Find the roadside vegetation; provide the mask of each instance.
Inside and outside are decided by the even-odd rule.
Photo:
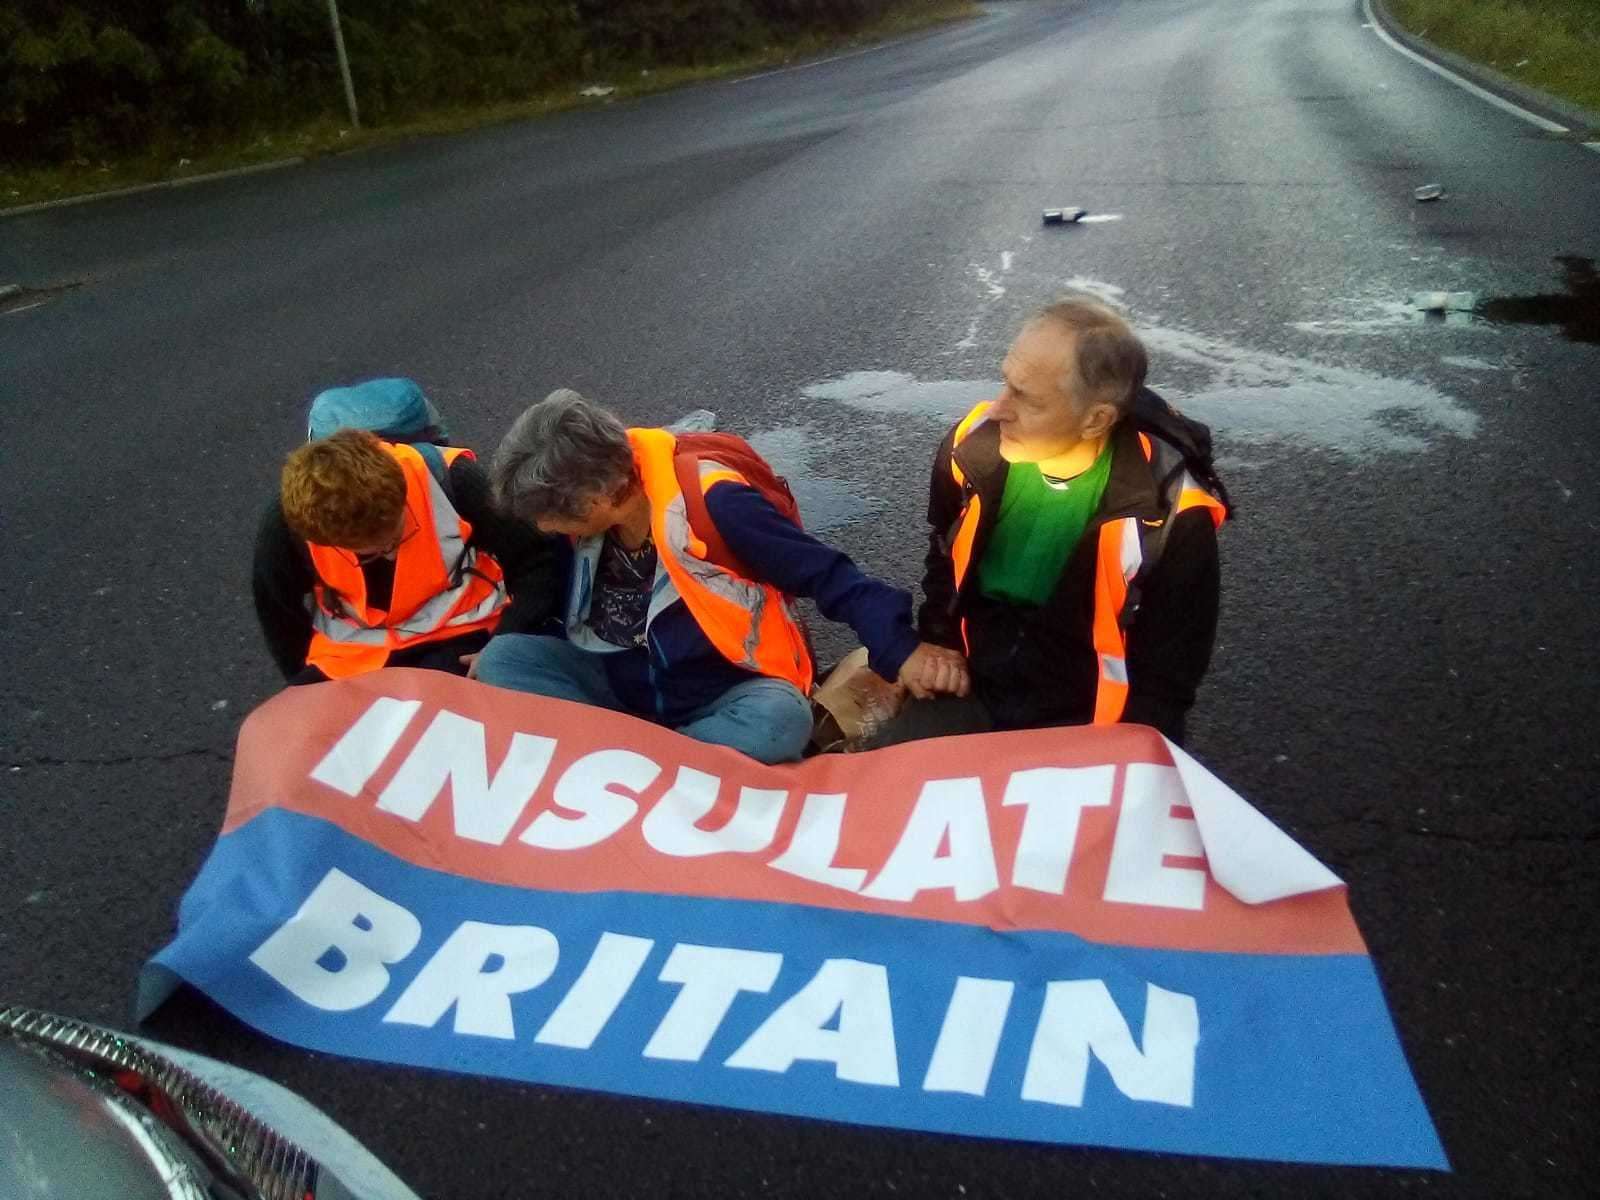
[[[451,132],[580,105],[611,102],[719,76],[746,72],[881,39],[976,12],[973,0],[449,0],[338,0],[362,126],[348,121],[325,0],[11,0],[0,7],[0,208],[289,158],[345,151],[406,137]]]
[[[1405,28],[1445,48],[1492,67],[1510,77],[1600,113],[1600,0],[1386,0],[1389,10]]]

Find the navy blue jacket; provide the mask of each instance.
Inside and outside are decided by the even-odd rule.
[[[813,538],[777,511],[759,491],[734,482],[720,482],[706,496],[707,509],[729,549],[745,565],[756,582],[772,585],[789,596],[811,598],[825,617],[849,626],[868,650],[871,668],[892,682],[919,641],[913,625],[910,594],[866,576],[847,555]],[[605,654],[609,682],[619,698],[630,710],[670,723],[680,722],[755,674],[730,662],[708,639],[681,600],[650,622],[647,648]],[[568,546],[564,569],[570,594],[573,557]]]

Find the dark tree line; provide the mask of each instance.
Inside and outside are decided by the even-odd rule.
[[[343,111],[325,0],[0,0],[0,161],[41,163],[122,154],[160,145],[197,145],[228,134],[273,128],[322,112]],[[340,0],[345,37],[364,117],[378,122],[443,104],[517,99],[559,82],[613,67],[696,64],[806,33],[850,32],[908,0]]]

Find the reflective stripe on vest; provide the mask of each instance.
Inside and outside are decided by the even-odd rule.
[[[732,663],[758,673],[787,680],[809,695],[814,669],[805,640],[787,597],[778,588],[747,579],[705,560],[706,546],[692,531],[674,467],[675,437],[663,429],[635,429],[628,431],[645,492],[650,504],[652,528],[660,566],[666,571],[672,587],[653,598],[650,615],[652,619],[671,599],[681,599],[708,640]],[[700,463],[700,485],[704,491],[721,481],[745,482],[740,475],[716,463]]]
[[[1126,633],[1122,619],[1129,587],[1143,562],[1143,525],[1138,518],[1124,518],[1106,522],[1100,528],[1096,571],[1093,640],[1099,666],[1094,724],[1111,724],[1121,720],[1129,694],[1129,676],[1126,659]],[[1175,521],[1182,512],[1198,507],[1206,508],[1218,528],[1226,518],[1226,510],[1221,501],[1204,490],[1186,469],[1176,488],[1177,499],[1165,521]],[[1140,435],[1149,455],[1147,439]]]
[[[971,553],[981,518],[981,498],[974,491],[965,503],[951,546],[952,562],[956,587],[959,592],[971,563]],[[951,473],[958,487],[965,489],[966,478],[955,458],[954,450],[984,420],[993,402],[981,402],[972,409],[957,426],[953,437],[950,464]]]
[[[1096,560],[1092,638],[1097,660],[1098,679],[1093,720],[1095,724],[1118,723],[1125,709],[1130,687],[1126,655],[1126,634],[1121,621],[1130,586],[1143,562],[1143,523],[1136,517],[1106,520],[1099,528]],[[957,595],[971,567],[972,553],[982,516],[981,499],[975,491],[967,499],[957,524],[950,551]],[[1177,498],[1165,520],[1174,521],[1184,510],[1205,506],[1219,528],[1227,517],[1224,505],[1184,469],[1174,490]],[[966,479],[955,460],[954,450],[981,422],[991,406],[988,402],[976,406],[957,427],[952,446],[951,473],[960,488]],[[1137,439],[1147,461],[1180,453],[1140,433]],[[963,641],[970,650],[964,618],[961,624]]]
[[[1129,689],[1125,634],[1120,621],[1128,589],[1143,561],[1139,519],[1130,517],[1105,522],[1099,529],[1094,590],[1093,641],[1098,663],[1098,680],[1093,721],[1096,725],[1116,723],[1124,711]]]
[[[384,449],[398,462],[406,479],[406,513],[415,530],[396,549],[390,607],[384,611],[368,605],[364,573],[353,552],[311,543],[307,547],[318,579],[312,601],[312,638],[306,661],[331,678],[345,678],[381,668],[393,651],[493,627],[507,598],[500,564],[468,546],[472,526],[459,516],[420,453],[407,445],[385,444]],[[467,450],[441,447],[447,466]]]

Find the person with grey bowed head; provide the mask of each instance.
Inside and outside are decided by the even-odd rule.
[[[848,556],[810,536],[751,481],[761,464],[692,460],[687,495],[677,437],[669,429],[627,428],[611,412],[564,388],[529,408],[513,425],[495,455],[491,474],[498,502],[516,516],[569,541],[564,568],[565,620],[562,635],[509,634],[492,639],[476,664],[476,677],[492,685],[579,702],[655,721],[701,741],[729,746],[767,764],[799,759],[813,727],[809,698],[814,669],[809,643],[793,608],[793,597],[812,598],[824,616],[850,626],[868,649],[870,666],[886,680],[907,682],[914,694],[963,693],[967,680],[958,654],[919,642],[912,625],[910,595],[864,575]],[[710,520],[731,558],[713,553],[696,516]]]

